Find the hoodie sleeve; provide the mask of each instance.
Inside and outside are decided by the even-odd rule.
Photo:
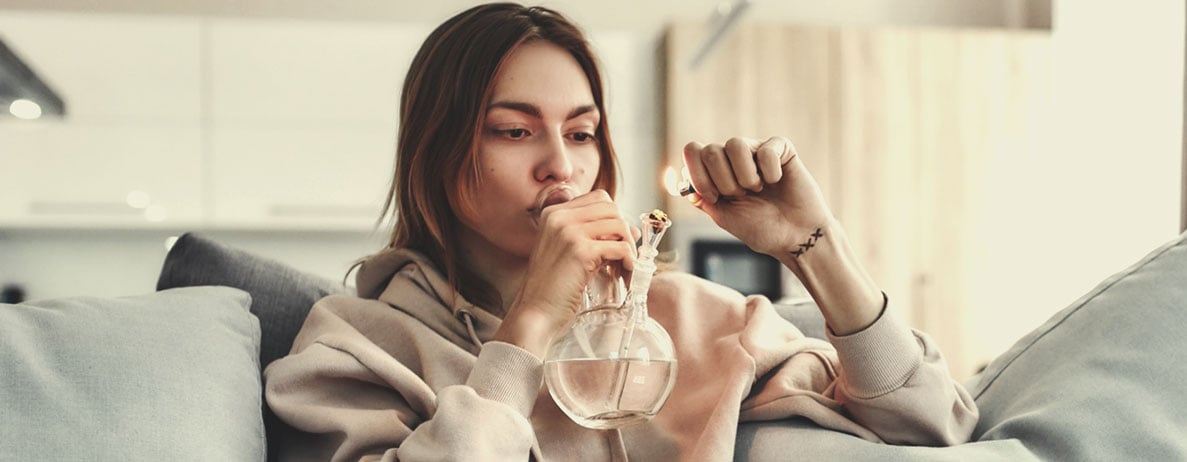
[[[964,387],[953,379],[938,348],[927,335],[910,328],[884,308],[882,315],[870,326],[859,332],[843,336],[827,335],[837,351],[839,374],[833,388],[833,398],[844,406],[854,420],[875,433],[886,443],[937,446],[959,444],[967,441],[977,422],[979,413],[975,403]]]
[[[272,363],[265,371],[265,397],[278,418],[304,433],[287,440],[280,449],[283,460],[354,460],[379,458],[390,461],[468,460],[523,461],[539,453],[529,417],[540,387],[543,370],[539,358],[508,344],[492,342],[485,345],[464,382],[433,389],[416,370],[427,370],[428,364],[440,356],[417,346],[426,343],[406,338],[399,344],[423,350],[403,353],[419,360],[415,371],[379,345],[392,342],[367,337],[353,323],[374,324],[374,319],[359,317],[325,300],[314,306],[296,340],[291,354]]]
[[[542,381],[542,367],[539,359],[530,353],[512,345],[500,342],[488,342],[484,346],[466,384],[443,388],[438,396],[438,407],[432,418],[419,426],[396,450],[396,460],[412,461],[431,460],[459,460],[526,461],[534,450],[536,460],[540,459],[533,430],[529,418]]]

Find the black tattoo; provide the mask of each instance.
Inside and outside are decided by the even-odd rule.
[[[817,228],[810,236],[805,243],[799,244],[799,248],[790,252],[794,257],[798,258],[815,245],[819,238],[823,236],[821,229]]]

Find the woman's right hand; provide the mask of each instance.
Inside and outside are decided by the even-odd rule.
[[[632,271],[635,254],[635,244],[639,231],[625,220],[608,194],[601,190],[595,190],[567,202],[546,207],[541,213],[539,238],[532,253],[521,288],[506,314],[494,339],[517,345],[542,358],[551,338],[570,322],[580,307],[584,290],[594,270],[609,261],[621,261],[625,270]]]

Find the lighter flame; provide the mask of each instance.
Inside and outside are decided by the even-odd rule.
[[[676,171],[673,167],[669,166],[665,170],[663,176],[663,184],[668,193],[673,196],[679,196],[678,185],[679,179]]]

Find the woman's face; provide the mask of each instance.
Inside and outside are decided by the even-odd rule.
[[[571,185],[579,195],[590,191],[598,174],[600,155],[595,134],[600,118],[587,78],[577,61],[563,48],[546,41],[536,41],[521,45],[510,53],[495,79],[487,111],[482,121],[476,160],[480,179],[473,195],[473,211],[462,215],[462,242],[470,256],[491,255],[528,258],[540,235],[534,217],[540,192],[553,185],[564,183]]]

